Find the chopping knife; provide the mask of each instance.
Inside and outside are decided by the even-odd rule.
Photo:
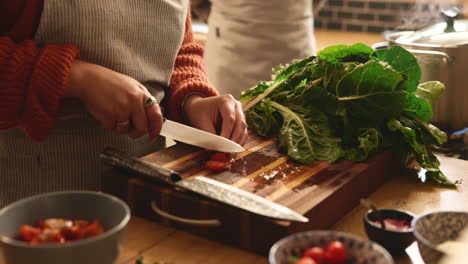
[[[100,155],[102,161],[109,165],[132,172],[141,177],[148,180],[154,180],[187,190],[218,201],[261,215],[278,219],[303,222],[309,222],[307,218],[288,208],[254,194],[204,176],[200,176],[183,179],[180,174],[174,171],[143,160],[132,156],[120,150],[114,148],[108,147]]]
[[[175,140],[207,149],[212,150],[231,153],[246,151],[243,147],[236,143],[230,140],[220,136],[198,129],[188,126],[166,119],[163,124],[160,134],[167,137],[171,138]]]

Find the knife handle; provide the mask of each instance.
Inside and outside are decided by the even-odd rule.
[[[178,181],[182,179],[179,173],[169,169],[161,167],[157,165],[132,156],[125,152],[111,147],[106,147],[102,153],[101,151],[100,157],[103,162],[111,166],[125,170],[133,173],[137,173],[144,178],[150,180],[155,180],[173,185]]]

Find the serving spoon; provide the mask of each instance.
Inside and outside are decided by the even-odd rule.
[[[381,224],[381,228],[385,230],[386,229],[384,221],[384,219],[381,212],[371,200],[363,198],[361,198],[360,201],[361,204],[374,212],[377,217],[377,222],[378,220]]]

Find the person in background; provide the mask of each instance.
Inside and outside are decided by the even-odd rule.
[[[172,120],[183,122],[212,133],[217,133],[243,145],[247,137],[245,121],[239,102],[226,95],[220,96],[217,90],[208,82],[203,63],[203,49],[193,41],[188,0],[173,1],[167,0],[154,1],[142,0],[5,0],[0,2],[0,131],[0,207],[18,199],[35,194],[53,191],[74,189],[99,190],[99,176],[104,166],[99,161],[99,153],[107,146],[113,146],[140,157],[164,148],[164,140],[158,136],[163,122],[163,112]]]
[[[236,0],[232,1],[218,0],[211,0],[212,5],[208,21],[209,31],[206,43],[205,61],[209,80],[217,87],[221,94],[231,94],[238,99],[243,90],[253,87],[261,81],[271,81],[272,68],[279,65],[289,63],[294,59],[301,59],[313,55],[315,51],[315,39],[313,33],[313,19],[312,0],[274,0],[268,1]]]

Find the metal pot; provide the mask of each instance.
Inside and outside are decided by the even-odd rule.
[[[408,50],[415,55],[421,67],[422,73],[422,77],[421,82],[436,80],[445,84],[446,89],[439,99],[433,103],[433,110],[434,114],[431,122],[444,129],[457,129],[468,127],[468,20],[453,20],[454,16],[450,16],[444,15],[446,22],[436,24],[427,28],[416,31],[410,31],[386,32],[384,35],[386,42],[374,44],[373,48],[380,48],[387,47],[391,45],[398,45]]]

